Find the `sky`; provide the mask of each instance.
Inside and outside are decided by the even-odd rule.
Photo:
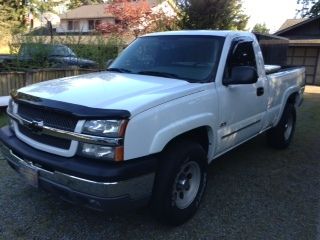
[[[297,7],[298,9],[297,0],[242,0],[243,4],[244,11],[247,15],[251,16],[249,21],[248,28],[251,30],[253,26],[257,23],[266,23],[267,27],[271,30],[270,32],[272,33],[279,29],[283,22],[287,19],[291,18],[295,18],[296,12]]]

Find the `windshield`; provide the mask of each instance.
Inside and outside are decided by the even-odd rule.
[[[210,36],[183,36],[151,36],[138,38],[114,61],[108,69],[109,71],[113,71],[138,74],[149,75],[181,79],[193,82],[207,82],[215,78],[216,73],[224,41],[224,37]]]

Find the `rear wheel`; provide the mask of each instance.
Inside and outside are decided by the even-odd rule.
[[[191,218],[197,211],[205,189],[207,180],[207,159],[204,151],[200,144],[187,141],[180,141],[169,147],[162,155],[161,160],[160,158],[161,165],[158,171],[153,194],[153,200],[152,207],[157,218],[163,223],[171,225],[178,225],[182,224]]]
[[[287,104],[285,108],[281,118],[278,124],[278,125],[271,129],[267,132],[267,137],[269,145],[275,148],[279,149],[283,149],[287,148],[290,144],[292,140],[295,131],[296,117],[296,111],[294,105],[290,104]]]

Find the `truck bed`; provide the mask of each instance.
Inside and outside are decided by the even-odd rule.
[[[282,73],[280,72],[285,72],[287,73],[289,71],[303,68],[305,67],[299,66],[285,66],[269,65],[265,65],[265,68],[267,76],[270,76],[271,74]]]
[[[269,110],[272,110],[274,116],[280,116],[279,112],[281,111],[282,101],[286,91],[290,91],[290,89],[298,89],[300,90],[304,88],[305,84],[305,67],[298,67],[286,66],[273,73],[267,75],[269,84],[269,91],[270,95],[268,104]]]

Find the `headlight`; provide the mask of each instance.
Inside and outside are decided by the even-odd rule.
[[[80,143],[79,154],[80,155],[86,157],[93,158],[98,160],[115,161],[122,161],[123,159],[123,148],[122,146],[118,147],[112,147],[99,145],[83,143]]]
[[[82,132],[83,133],[88,135],[92,135],[101,137],[112,138],[124,138],[125,131],[127,124],[127,120],[91,120],[85,122]],[[97,144],[81,143],[80,142],[79,147],[78,154],[85,157],[92,158],[99,160],[116,161],[123,161],[123,146],[106,146]]]
[[[86,121],[82,132],[87,134],[99,136],[108,137],[123,137],[124,135],[125,130],[127,122],[126,120],[92,120],[90,121]]]

